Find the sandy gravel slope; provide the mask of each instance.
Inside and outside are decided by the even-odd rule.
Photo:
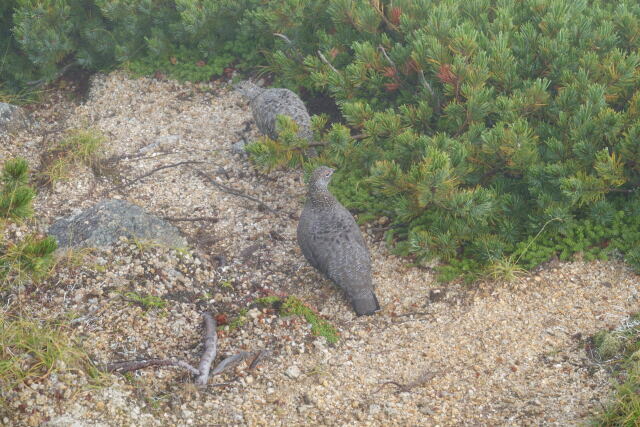
[[[383,310],[374,317],[356,318],[341,294],[306,264],[295,242],[295,228],[305,191],[300,172],[258,173],[246,158],[230,150],[243,134],[250,139],[258,137],[245,104],[235,95],[220,87],[130,78],[121,73],[95,77],[88,100],[78,105],[62,98],[33,112],[42,125],[22,133],[3,145],[1,155],[24,155],[36,166],[47,143],[60,137],[64,129],[94,127],[108,136],[104,157],[113,159],[99,170],[78,166],[68,180],[40,193],[37,226],[44,230],[54,219],[111,196],[137,203],[153,214],[175,218],[216,217],[218,221],[174,221],[191,242],[186,251],[127,242],[88,254],[83,265],[62,266],[46,287],[24,289],[14,302],[35,316],[60,317],[72,312],[82,315],[101,308],[97,315],[72,329],[98,363],[142,357],[179,357],[196,364],[201,350],[201,311],[206,310],[235,319],[248,309],[239,328],[219,332],[221,356],[244,350],[268,349],[271,353],[253,373],[243,364],[235,371],[212,379],[207,390],[196,390],[182,371],[152,369],[141,371],[127,380],[119,376],[100,389],[82,389],[62,401],[55,392],[87,381],[77,374],[18,389],[3,422],[12,425],[195,425],[576,425],[598,409],[611,391],[609,375],[587,357],[586,341],[595,331],[616,326],[638,308],[638,277],[618,262],[556,263],[516,283],[484,283],[470,288],[438,285],[429,271],[406,266],[406,261],[390,255],[376,233],[364,228],[374,258],[374,278]],[[273,310],[251,307],[254,298],[273,294],[295,294],[337,326],[342,338],[335,346],[313,336],[301,318],[279,318]],[[156,295],[169,302],[165,309],[147,311],[118,297],[127,292]],[[202,171],[222,185],[263,201],[269,208],[222,190],[202,176]],[[203,161],[167,168],[138,181],[130,181],[157,168],[187,161]]]

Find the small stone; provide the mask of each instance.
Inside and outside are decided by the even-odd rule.
[[[294,365],[291,365],[285,372],[285,373],[288,377],[292,379],[296,379],[300,377],[301,373],[301,372],[298,366]]]
[[[381,408],[379,405],[375,404],[372,404],[370,405],[369,406],[368,411],[370,415],[375,415],[381,412]]]
[[[232,146],[231,151],[235,154],[243,155],[246,154],[245,148],[246,144],[244,140],[242,140],[235,142]]]
[[[255,318],[256,320],[261,313],[260,310],[256,308],[253,308],[247,313],[249,317],[255,320]]]

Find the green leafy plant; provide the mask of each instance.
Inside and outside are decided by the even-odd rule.
[[[278,308],[280,316],[289,316],[296,315],[305,319],[311,326],[311,331],[313,335],[325,337],[328,343],[336,343],[339,339],[339,333],[333,325],[323,318],[307,305],[297,298],[293,296],[282,298],[275,296],[266,296],[268,297],[257,298],[254,302],[260,305],[267,306],[272,306]]]
[[[130,301],[139,305],[146,310],[154,309],[155,308],[159,309],[163,309],[167,306],[167,302],[160,297],[152,295],[144,295],[134,292],[128,292],[124,294],[125,298]]]
[[[2,286],[14,283],[20,283],[28,279],[38,280],[47,275],[53,264],[53,253],[58,246],[52,237],[42,237],[34,235],[30,235],[20,241],[16,242],[1,240],[0,245],[0,282]],[[5,161],[0,178],[0,221],[25,219],[32,214],[32,202],[36,192],[28,184],[28,165],[24,159],[17,158]]]

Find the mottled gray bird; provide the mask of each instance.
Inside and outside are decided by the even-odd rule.
[[[260,87],[249,81],[243,81],[234,86],[235,90],[239,92],[243,97],[249,101],[253,116],[257,126],[261,133],[274,140],[278,138],[276,124],[278,115],[285,115],[291,117],[298,125],[298,136],[311,141],[313,134],[311,128],[311,119],[303,102],[295,93],[288,89],[282,88],[271,88],[267,89]]]
[[[327,188],[334,170],[323,166],[314,171],[309,182],[308,198],[301,215],[297,229],[297,239],[303,254],[310,264],[324,274],[345,291],[357,315],[371,315],[380,309],[378,301],[373,289],[371,263],[369,251],[358,226],[350,212],[340,204]]]

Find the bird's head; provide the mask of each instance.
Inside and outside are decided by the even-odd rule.
[[[233,86],[234,91],[238,93],[247,100],[250,101],[259,95],[264,89],[249,80],[245,80],[235,84]]]
[[[329,182],[330,182],[334,169],[324,166],[320,166],[314,170],[309,181],[310,189],[315,190],[327,190]]]

